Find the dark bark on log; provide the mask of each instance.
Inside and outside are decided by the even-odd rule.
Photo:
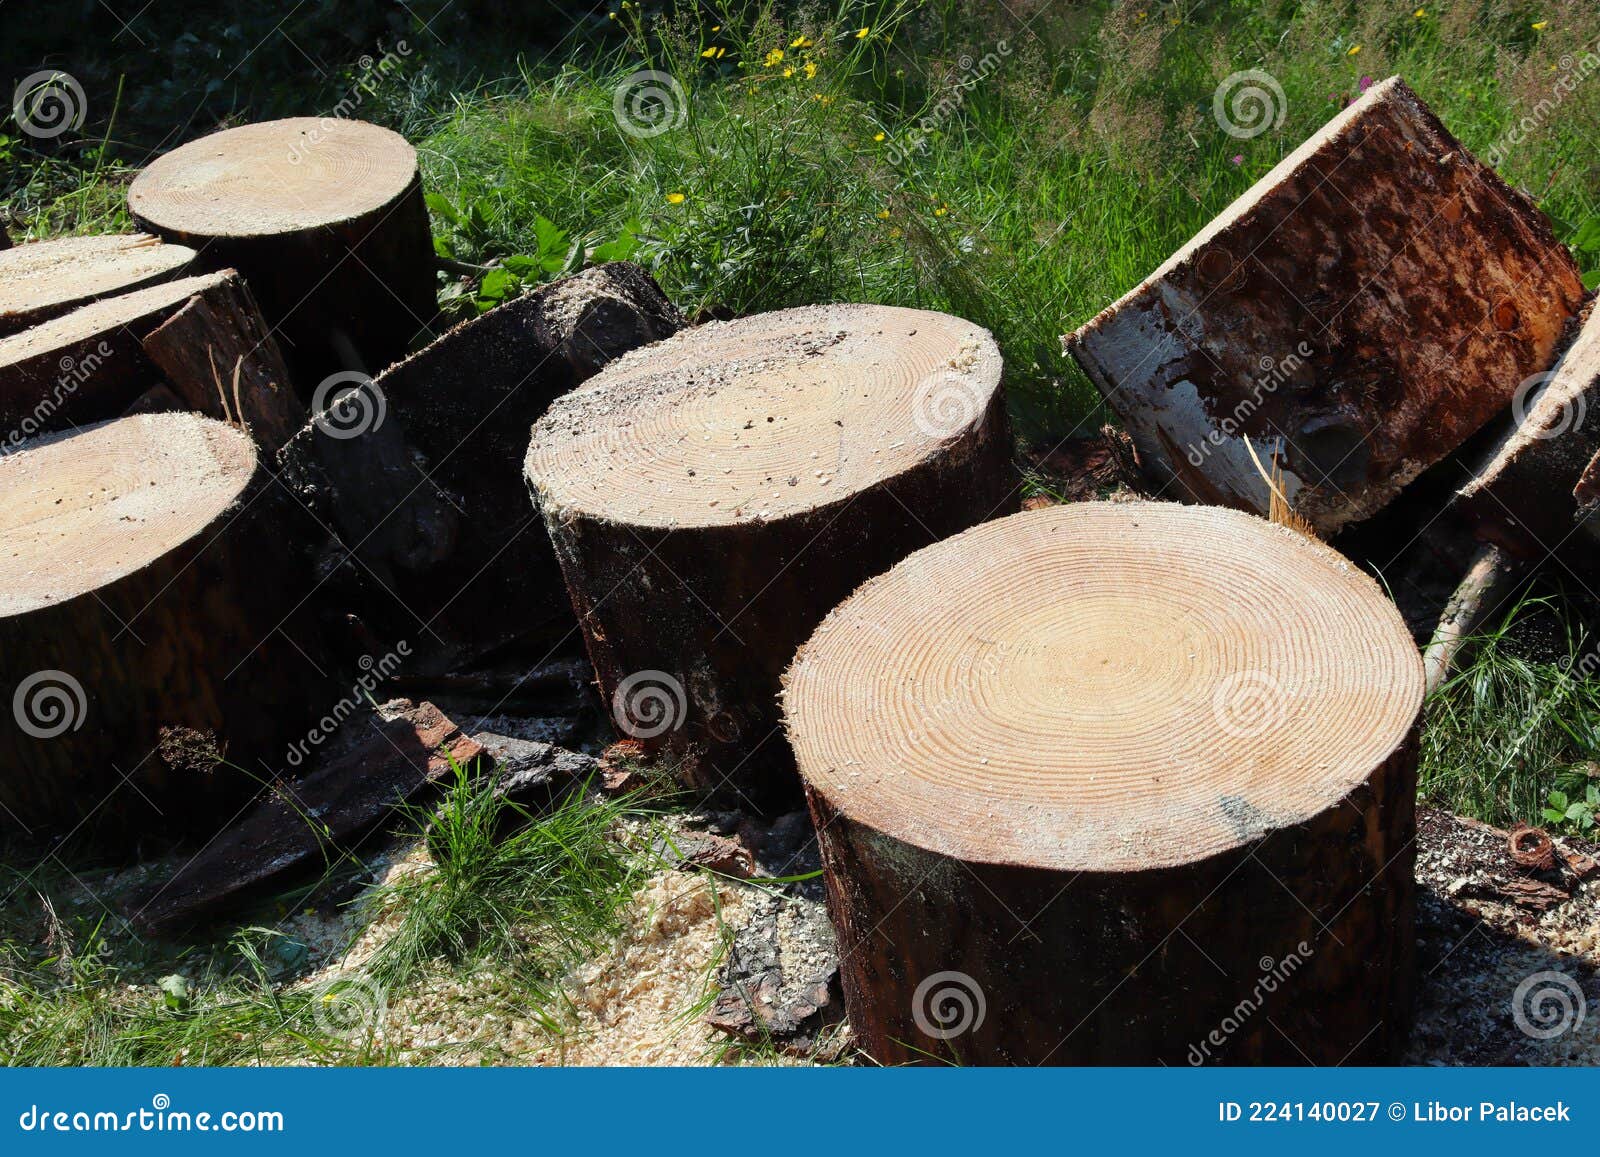
[[[265,895],[303,873],[322,870],[349,854],[363,838],[397,814],[397,808],[454,775],[451,762],[475,775],[485,758],[484,749],[431,704],[397,701],[338,733],[316,769],[296,778],[273,783],[262,800],[153,892],[133,898],[127,915],[143,934],[168,935]]]
[[[1077,873],[953,861],[894,839],[848,819],[813,788],[807,791],[822,848],[831,914],[839,936],[846,1004],[858,1044],[884,1065],[949,1060],[978,1065],[1049,1064],[1372,1064],[1395,1060],[1409,1030],[1414,983],[1415,735],[1360,790],[1315,818],[1199,863],[1143,872]]]
[[[284,499],[244,434],[196,415],[156,414],[125,419],[41,440],[0,461],[0,487],[10,470],[33,471],[40,448],[88,439],[143,440],[154,454],[198,432],[249,453],[249,482],[211,522],[140,567],[80,594],[0,617],[0,690],[31,702],[23,686],[41,672],[48,676],[33,694],[64,686],[81,688],[56,699],[76,725],[48,738],[24,727],[23,710],[0,714],[0,828],[14,832],[69,832],[110,843],[127,843],[153,832],[209,832],[283,767],[288,746],[329,696],[320,646],[292,614],[309,582],[284,544]],[[18,484],[34,492],[55,477],[18,474]],[[129,535],[141,534],[137,510],[127,516]],[[72,583],[73,563],[62,561],[62,584]]]
[[[178,397],[166,383],[160,383],[141,394],[124,412],[123,416],[133,416],[141,414],[179,412],[189,411],[190,407],[184,400]]]
[[[197,294],[142,341],[144,351],[190,408],[211,417],[245,425],[268,456],[274,454],[305,424],[306,414],[296,394],[277,343],[269,331],[247,285],[236,274]]]
[[[1247,436],[1262,451],[1281,449],[1290,503],[1324,535],[1369,516],[1506,407],[1522,380],[1550,366],[1566,325],[1585,299],[1578,270],[1539,210],[1466,151],[1398,79],[1380,83],[1293,154],[1138,288],[1063,340],[1129,429],[1144,469],[1169,497],[1266,513],[1268,492],[1245,447]]]

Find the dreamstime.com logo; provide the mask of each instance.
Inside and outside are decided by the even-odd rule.
[[[34,738],[51,739],[81,728],[87,710],[86,696],[81,683],[67,672],[50,669],[36,672],[21,682],[16,689],[12,701],[13,715],[20,729]]]
[[[236,1110],[191,1112],[171,1109],[171,1098],[163,1092],[152,1096],[150,1106],[122,1112],[103,1110],[57,1110],[33,1104],[19,1115],[18,1124],[22,1132],[39,1133],[155,1132],[160,1133],[196,1132],[264,1132],[281,1133],[286,1130],[282,1111]]]
[[[313,1018],[320,1029],[331,1036],[349,1039],[367,1039],[379,1033],[386,1022],[388,1010],[388,993],[384,986],[366,976],[334,978],[314,991],[311,1004]]]
[[[1559,971],[1541,971],[1525,977],[1514,991],[1511,1002],[1512,1017],[1517,1027],[1524,1035],[1537,1040],[1552,1040],[1574,1031],[1584,1023],[1587,1009],[1584,991],[1573,977]]]
[[[672,675],[658,670],[644,670],[629,675],[618,684],[612,696],[612,714],[618,729],[634,739],[652,739],[683,726],[687,715],[687,698],[683,683]]]
[[[1216,724],[1225,734],[1242,739],[1252,738],[1269,730],[1285,716],[1289,698],[1282,684],[1267,672],[1250,670],[1236,673],[1220,683],[1213,694],[1212,709]]]
[[[1302,940],[1279,960],[1265,955],[1258,962],[1260,975],[1252,988],[1200,1042],[1191,1044],[1187,1054],[1188,1063],[1194,1067],[1202,1066],[1212,1059],[1214,1052],[1227,1044],[1264,1005],[1268,996],[1278,991],[1313,955],[1314,947]]]
[[[1281,127],[1287,115],[1287,101],[1283,90],[1276,78],[1262,70],[1252,69],[1233,73],[1224,79],[1215,91],[1213,98],[1213,114],[1219,126],[1230,136],[1247,140]]]
[[[942,440],[964,433],[981,415],[988,402],[972,375],[955,369],[946,369],[932,375],[920,382],[913,399],[913,418],[918,429],[930,438]]]
[[[1538,407],[1546,386],[1556,375],[1555,371],[1545,371],[1528,377],[1522,381],[1514,392],[1511,405],[1512,416],[1518,430],[1528,432],[1533,439],[1546,440],[1559,438],[1571,431],[1581,429],[1586,418],[1587,404],[1585,393],[1581,392],[1563,402],[1550,413],[1542,417],[1537,427],[1529,430],[1529,414]]]
[[[356,371],[343,371],[328,376],[314,390],[311,403],[315,423],[324,434],[339,440],[352,439],[380,428],[386,416],[386,398],[381,388],[366,374]]]
[[[72,75],[56,70],[44,70],[26,76],[14,89],[12,109],[15,120],[23,133],[38,139],[51,139],[81,128],[86,114],[86,96],[80,83]]]
[[[937,1040],[950,1040],[981,1028],[986,1018],[987,1007],[985,994],[976,980],[968,974],[958,971],[941,971],[928,976],[919,983],[913,994],[912,1008],[913,1020],[920,1031]]]
[[[680,82],[670,74],[654,70],[642,70],[633,73],[618,84],[613,97],[613,114],[618,128],[626,135],[642,139],[653,138],[679,127],[686,121],[688,113],[688,98]]]

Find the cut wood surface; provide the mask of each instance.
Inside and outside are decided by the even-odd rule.
[[[804,646],[785,680],[785,721],[819,831],[852,1026],[865,1051],[884,1064],[955,1055],[967,1063],[1194,1063],[1187,1050],[1202,1043],[1206,1060],[1297,1064],[1381,1059],[1403,1039],[1412,977],[1414,730],[1424,693],[1421,660],[1398,614],[1373,581],[1336,553],[1293,531],[1235,511],[1160,503],[1085,503],[1028,512],[987,524],[915,553],[835,609]],[[1205,1043],[1251,992],[1266,1003],[1218,1042]],[[961,996],[984,1009],[948,1038]],[[1293,974],[1263,998],[1257,980],[1287,963]]]
[[[1458,504],[1478,533],[1518,557],[1542,561],[1568,539],[1578,507],[1572,493],[1589,461],[1600,449],[1600,322],[1592,310],[1570,347],[1552,370],[1532,376],[1518,386],[1506,430],[1475,465],[1471,479],[1458,490]]]
[[[1129,294],[1063,341],[1128,427],[1144,468],[1172,497],[1266,512],[1267,490],[1244,442],[1279,450],[1292,506],[1324,534],[1369,515],[1506,407],[1523,379],[1550,367],[1566,324],[1582,304],[1584,292],[1574,261],[1534,205],[1466,151],[1402,81],[1394,77],[1375,86],[1287,158]]]
[[[225,274],[215,273],[183,278],[92,303],[0,341],[0,446],[13,447],[27,437],[118,416],[161,377],[142,349],[141,340],[196,293],[222,284]]]
[[[331,373],[355,368],[375,372],[404,354],[411,337],[428,327],[437,311],[432,246],[414,149],[398,133],[359,121],[329,118],[294,118],[240,126],[198,139],[157,159],[133,180],[128,206],[141,227],[197,249],[207,267],[233,266],[245,275],[307,390]]]
[[[798,795],[792,761],[777,732],[777,680],[799,642],[855,586],[918,547],[1016,506],[998,351],[986,330],[943,314],[868,305],[813,306],[698,327],[618,360],[585,386],[557,401],[535,427],[526,469],[566,580],[602,690],[619,728],[654,752],[682,757],[689,782],[712,789],[731,787],[757,806],[778,806]]]
[[[267,454],[274,454],[306,423],[305,409],[297,397],[278,344],[269,331],[246,283],[231,271],[219,282],[206,286],[142,340],[142,348],[192,410],[213,417],[244,424]]]
[[[612,262],[551,284],[455,327],[424,349],[395,365],[343,403],[357,421],[313,420],[282,456],[290,483],[327,521],[400,603],[391,629],[414,639],[420,621],[428,623],[425,640],[443,639],[459,659],[527,638],[543,650],[573,632],[572,613],[548,539],[528,501],[523,469],[530,427],[554,401],[624,353],[678,332],[684,320],[641,266]],[[374,599],[359,611],[370,620],[378,612]]]
[[[0,251],[0,335],[12,334],[102,297],[133,291],[181,274],[195,258],[195,252],[186,246],[165,244],[148,233],[68,237],[36,242]]]
[[[299,596],[285,556],[271,483],[249,437],[232,427],[194,414],[166,413],[130,417],[34,440],[0,459],[0,689],[12,709],[0,715],[0,824],[10,829],[88,830],[127,837],[149,830],[202,826],[252,793],[260,775],[279,769],[291,734],[303,734],[320,681],[310,640],[290,641],[289,612]]]

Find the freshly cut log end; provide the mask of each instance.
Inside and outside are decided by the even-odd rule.
[[[988,332],[960,319],[922,311],[863,305],[807,307],[699,327],[619,359],[583,387],[557,401],[535,427],[526,472],[556,549],[600,683],[621,732],[684,761],[685,776],[698,787],[735,789],[757,806],[782,804],[798,795],[791,760],[776,732],[778,677],[801,640],[840,598],[915,548],[1016,507],[998,352]]]
[[[8,829],[118,833],[184,827],[246,797],[281,761],[278,744],[305,726],[309,696],[320,677],[285,635],[298,593],[284,564],[269,479],[248,436],[230,426],[186,412],[129,417],[35,440],[0,459],[0,689],[13,709],[0,716],[0,823]]]
[[[397,133],[365,122],[332,118],[293,118],[240,126],[189,143],[154,161],[134,181],[129,192],[129,208],[142,227],[198,249],[208,266],[234,266],[247,277],[273,329],[281,329],[288,355],[307,389],[331,373],[354,368],[374,372],[403,355],[411,337],[431,324],[437,309],[431,241],[414,148]]]
[[[15,333],[91,301],[143,288],[183,273],[195,258],[194,251],[183,245],[169,245],[147,234],[68,237],[36,242],[0,252],[0,335]]]
[[[1516,557],[1542,559],[1566,540],[1578,508],[1572,493],[1590,459],[1600,450],[1600,322],[1592,308],[1576,337],[1552,370],[1535,374],[1519,383],[1512,397],[1509,426],[1475,466],[1471,479],[1457,491],[1458,505],[1479,535],[1496,543]]]
[[[1423,696],[1422,663],[1398,613],[1374,582],[1333,551],[1288,529],[1233,511],[1152,503],[1085,504],[1041,509],[986,524],[920,551],[864,586],[824,620],[788,671],[783,699],[786,727],[819,829],[852,1026],[870,1055],[889,1064],[951,1053],[971,1063],[1185,1063],[1274,962],[1295,958],[1295,972],[1224,1045],[1208,1045],[1204,1060],[1295,1063],[1388,1055],[1403,1037],[1411,985],[1415,728]],[[959,972],[986,1003],[982,1023],[946,1040],[925,1004],[927,978]]]
[[[224,284],[227,272],[181,278],[88,304],[20,333],[0,339],[0,448],[13,448],[28,437],[116,416],[160,379],[140,341],[193,295]]]
[[[1402,81],[1395,77],[1374,86],[1274,169],[1138,287],[1063,341],[1133,435],[1143,468],[1175,498],[1266,512],[1268,492],[1245,444],[1279,450],[1291,505],[1324,535],[1374,513],[1427,467],[1447,455],[1506,406],[1521,380],[1550,366],[1565,326],[1585,298],[1578,270],[1539,210],[1465,150]]]

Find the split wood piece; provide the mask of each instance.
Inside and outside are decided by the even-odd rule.
[[[297,397],[278,344],[267,327],[247,284],[230,270],[219,283],[205,287],[144,339],[142,348],[192,410],[213,417],[244,424],[268,456],[277,452],[306,422],[305,410]]]
[[[219,835],[152,893],[138,896],[128,906],[130,920],[144,934],[166,935],[263,896],[309,870],[324,870],[350,852],[357,843],[427,789],[455,776],[451,762],[471,774],[486,760],[484,749],[432,704],[399,700],[381,705],[379,713],[336,732],[327,751],[313,754],[320,766],[297,778],[273,784],[260,803]]]
[[[197,293],[222,284],[227,274],[217,273],[179,279],[86,305],[21,333],[0,339],[0,450],[13,449],[29,437],[118,416],[162,377],[142,348],[141,340]]]
[[[377,126],[347,119],[297,118],[240,126],[193,141],[156,160],[135,179],[129,191],[129,207],[141,227],[197,249],[210,267],[233,266],[246,276],[299,378],[307,388],[340,370],[376,371],[404,354],[412,337],[430,326],[437,310],[432,243],[414,148],[398,134]]]
[[[312,505],[321,500],[327,519],[366,567],[380,576],[402,605],[388,631],[414,638],[420,620],[453,651],[452,668],[523,636],[544,651],[576,626],[551,547],[528,500],[523,468],[529,430],[554,399],[581,384],[621,354],[678,332],[685,321],[641,266],[613,262],[554,283],[451,329],[434,343],[392,367],[341,405],[350,418],[313,422],[284,456],[290,477]]]
[[[1422,663],[1397,611],[1372,580],[1335,552],[1298,533],[1231,510],[1136,502],[1063,505],[992,522],[915,553],[835,609],[804,646],[785,680],[784,717],[819,833],[851,1024],[866,1053],[886,1064],[950,1057],[976,1064],[1368,1063],[1391,1056],[1405,1034],[1413,982],[1415,735],[1423,694]],[[1242,1000],[1261,1002],[1248,1020],[1235,1014]]]
[[[1526,569],[1520,560],[1493,543],[1484,543],[1479,546],[1458,586],[1449,598],[1424,652],[1426,691],[1431,694],[1445,684],[1463,651],[1514,591]]]
[[[1600,449],[1600,319],[1591,311],[1570,347],[1552,369],[1534,375],[1517,385],[1506,430],[1476,464],[1470,480],[1458,490],[1457,505],[1480,537],[1499,544],[1516,557],[1541,561],[1566,541],[1578,509],[1572,492],[1589,461]]]
[[[68,237],[36,242],[0,251],[0,336],[16,333],[96,299],[141,289],[182,274],[196,257],[194,251],[186,246],[163,244],[159,238],[146,234]]]
[[[1176,498],[1266,512],[1268,492],[1245,444],[1280,450],[1289,501],[1323,535],[1369,516],[1508,405],[1520,381],[1550,367],[1566,324],[1583,303],[1584,289],[1572,259],[1537,208],[1466,151],[1401,80],[1379,82],[1281,163],[1133,291],[1063,341],[1132,433],[1143,469]]]
[[[1600,540],[1600,451],[1597,451],[1587,464],[1574,487],[1572,499],[1576,505],[1576,519],[1581,530],[1592,540]]]
[[[853,588],[917,548],[1017,507],[1008,424],[1000,388],[1001,358],[989,332],[960,319],[923,311],[867,305],[805,307],[699,327],[618,360],[584,387],[559,400],[535,427],[526,469],[572,597],[601,691],[620,731],[642,741],[650,755],[679,759],[687,782],[763,809],[791,805],[799,796],[791,757],[779,737],[776,701],[781,673],[805,635]]]
[[[163,413],[124,418],[35,440],[0,458],[0,695],[13,709],[0,714],[0,827],[15,832],[84,832],[114,840],[158,830],[205,830],[251,795],[262,776],[282,767],[290,739],[304,734],[313,702],[325,696],[309,638],[290,639],[301,582],[284,552],[279,498],[249,436],[194,413]]]

